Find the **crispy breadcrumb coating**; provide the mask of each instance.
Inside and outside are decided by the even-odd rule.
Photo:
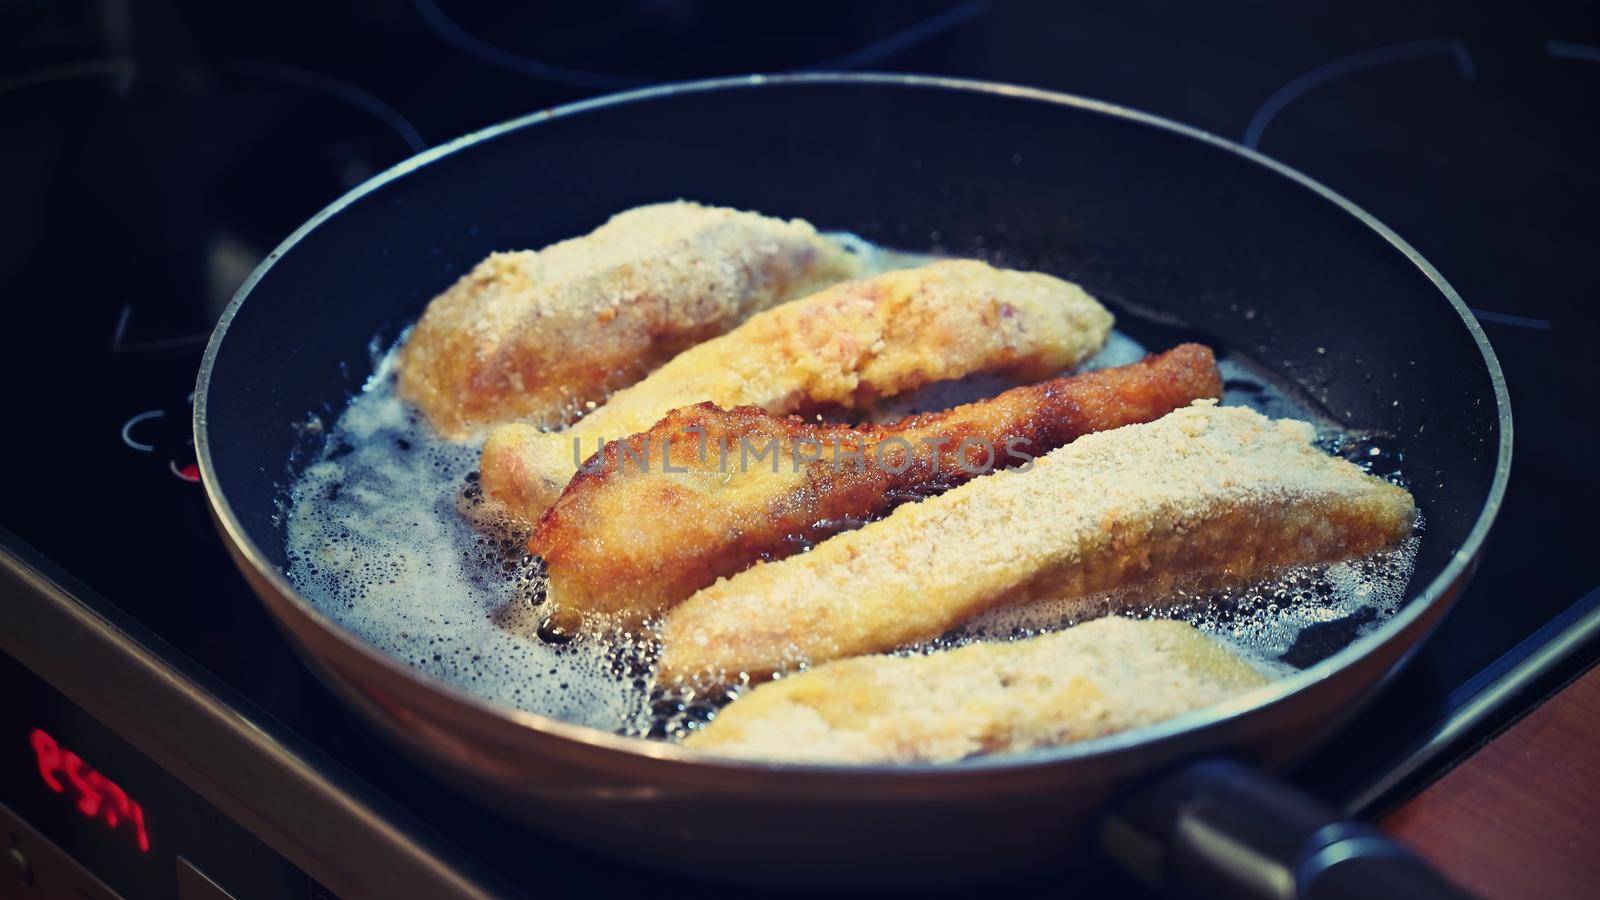
[[[1228,650],[1183,622],[1107,617],[1050,634],[1013,642],[982,643],[919,656],[867,656],[833,662],[751,689],[685,740],[687,747],[723,755],[787,761],[854,763],[946,762],[986,753],[1013,752],[1086,740],[1150,724],[1225,700],[1268,682],[1266,678]]]
[[[929,384],[981,372],[1004,372],[1028,381],[1047,377],[1082,361],[1104,345],[1113,316],[1078,286],[1044,274],[1001,270],[973,260],[950,260],[842,284],[757,315],[732,332],[685,351],[633,387],[618,392],[598,410],[564,431],[544,432],[521,424],[495,429],[485,446],[481,468],[485,495],[531,523],[556,500],[582,461],[596,451],[601,441],[620,440],[649,428],[673,410],[705,401],[726,408],[749,405],[778,415],[825,405],[855,408]]]
[[[620,213],[591,233],[535,251],[494,253],[430,303],[399,354],[400,396],[420,407],[438,432],[455,440],[486,424],[523,420],[546,426],[561,425],[614,390],[632,383],[683,349],[729,330],[753,313],[861,273],[860,260],[801,220],[782,221],[748,212],[679,202],[643,206]]]
[[[1302,421],[1269,419],[1252,410],[1200,401],[1155,421],[1090,435],[1040,458],[1029,470],[997,472],[922,502],[903,505],[886,518],[824,542],[808,553],[751,568],[699,591],[667,614],[662,629],[661,677],[725,679],[743,672],[755,678],[797,665],[874,652],[932,638],[999,603],[1084,598],[1114,591],[1144,603],[1170,594],[1175,586],[1206,587],[1248,582],[1285,567],[1361,556],[1402,540],[1412,529],[1416,509],[1409,493],[1315,447],[1313,427]]]

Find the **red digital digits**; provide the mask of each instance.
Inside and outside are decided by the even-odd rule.
[[[74,796],[77,809],[86,817],[102,821],[108,828],[116,829],[125,822],[130,823],[140,852],[149,852],[150,843],[141,806],[129,797],[121,787],[89,766],[74,752],[62,749],[52,737],[41,729],[33,729],[30,738],[41,779],[53,791]]]
[[[57,793],[64,793],[65,788],[54,775],[61,767],[60,751],[56,743],[48,734],[36,728],[29,737],[35,753],[41,777],[47,786]]]

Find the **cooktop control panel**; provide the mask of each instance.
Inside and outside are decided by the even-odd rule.
[[[10,657],[0,654],[0,684],[6,685],[6,713],[0,726],[0,837],[4,844],[4,871],[0,873],[0,896],[23,898],[180,898],[184,900],[329,897],[326,891],[244,828],[211,805]]]

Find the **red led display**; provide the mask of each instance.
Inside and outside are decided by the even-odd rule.
[[[41,780],[53,791],[73,798],[77,809],[87,818],[100,822],[109,829],[116,830],[124,826],[131,829],[140,852],[149,852],[150,843],[141,806],[119,786],[90,767],[74,752],[61,748],[52,736],[40,729],[33,729],[30,738]]]

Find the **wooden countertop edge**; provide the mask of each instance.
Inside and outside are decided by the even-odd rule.
[[[1488,898],[1585,897],[1600,891],[1600,667],[1596,665],[1382,820],[1381,824],[1462,886]]]

